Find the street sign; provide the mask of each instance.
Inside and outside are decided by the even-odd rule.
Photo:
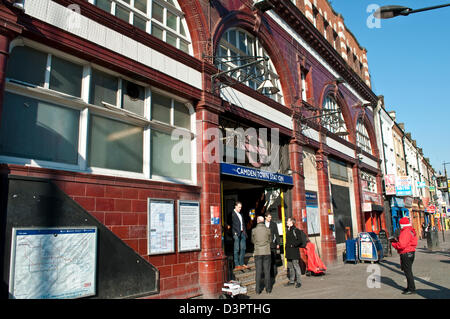
[[[433,213],[433,215],[436,211],[436,209],[435,205],[429,205],[426,209],[426,211],[429,213]]]

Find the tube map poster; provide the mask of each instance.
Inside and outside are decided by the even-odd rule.
[[[11,253],[9,295],[12,299],[60,299],[77,298],[95,295],[96,283],[96,265],[97,227],[80,228],[69,227],[67,228],[33,228],[13,229]]]

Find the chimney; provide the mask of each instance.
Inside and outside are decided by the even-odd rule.
[[[396,121],[396,112],[394,111],[389,111],[388,113],[391,118],[395,121]]]

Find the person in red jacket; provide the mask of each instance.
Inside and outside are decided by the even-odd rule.
[[[412,270],[412,265],[414,261],[416,247],[418,242],[418,239],[415,231],[410,222],[409,217],[404,217],[400,219],[400,225],[401,231],[398,240],[394,238],[392,245],[398,252],[400,254],[401,268],[404,272],[407,280],[407,288],[401,293],[406,295],[415,294],[415,287],[414,278]]]

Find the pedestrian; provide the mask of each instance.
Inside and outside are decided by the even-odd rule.
[[[260,294],[263,290],[261,286],[262,280],[262,275],[264,275],[264,286],[267,293],[270,294],[272,290],[272,287],[270,275],[270,265],[271,259],[270,250],[271,234],[270,229],[266,228],[264,222],[264,217],[258,215],[257,220],[257,226],[253,229],[252,236],[252,242],[254,245],[254,254],[256,270],[256,293]]]
[[[296,219],[290,217],[287,220],[287,227],[286,236],[285,251],[287,262],[288,269],[289,273],[289,282],[285,286],[295,285],[296,289],[301,287],[301,271],[299,263],[300,257],[299,247],[307,243],[302,243],[302,237],[299,230],[295,226]]]
[[[397,250],[400,255],[401,269],[403,270],[407,280],[407,288],[401,293],[406,295],[415,294],[415,287],[414,278],[412,270],[412,266],[414,261],[415,256],[415,252],[418,241],[416,233],[410,222],[409,217],[404,217],[400,219],[400,225],[401,231],[398,239],[393,239],[392,246]]]
[[[234,270],[239,270],[248,269],[249,267],[244,264],[244,260],[246,248],[246,242],[247,236],[246,229],[243,217],[241,213],[242,205],[241,201],[236,201],[232,215],[232,231],[234,242],[234,260],[235,266]]]
[[[266,211],[265,218],[265,226],[270,229],[271,237],[270,243],[271,261],[270,270],[271,276],[271,280],[272,286],[275,282],[275,280],[277,273],[277,266],[276,261],[278,252],[277,251],[279,248],[279,236],[278,227],[276,223],[272,221],[272,217],[271,213],[267,212]]]

